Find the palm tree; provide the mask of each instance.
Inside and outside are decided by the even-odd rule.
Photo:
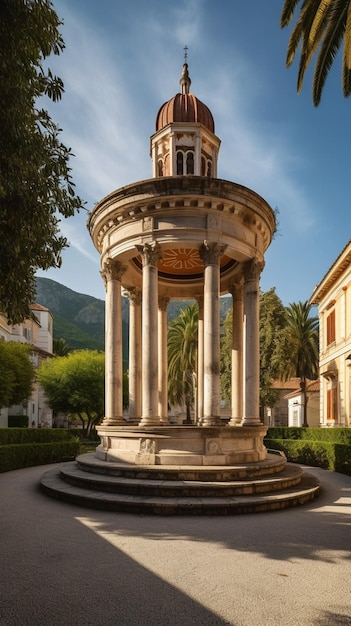
[[[64,338],[56,338],[54,339],[53,340],[53,354],[56,356],[67,356],[70,351],[70,346],[69,346]]]
[[[300,387],[303,399],[304,415],[304,421],[303,426],[308,426],[307,413],[307,402],[306,383],[308,378],[313,379],[317,378],[318,374],[318,361],[319,357],[318,346],[318,317],[310,315],[312,306],[307,300],[306,302],[291,303],[286,309],[286,326],[279,336],[280,354],[276,354],[277,365],[277,369],[281,378],[284,380],[297,376],[300,380]]]
[[[351,0],[303,0],[298,19],[291,33],[288,45],[286,63],[288,68],[292,63],[301,43],[301,50],[297,86],[298,93],[301,90],[304,76],[312,58],[316,53],[317,57],[313,79],[313,104],[318,106],[327,76],[342,43],[343,43],[342,79],[343,92],[345,97],[349,96],[351,92]],[[300,0],[285,0],[281,16],[280,24],[282,28],[288,25],[291,21],[295,10]]]
[[[191,423],[191,409],[194,399],[194,381],[196,376],[197,364],[198,336],[198,308],[197,304],[193,304],[181,310],[177,318],[172,321],[169,326],[168,337],[168,396],[170,404],[177,405],[181,405],[184,401],[186,405],[186,423]]]

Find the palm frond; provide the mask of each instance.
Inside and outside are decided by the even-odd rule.
[[[291,21],[296,7],[300,0],[285,0],[285,1],[281,15],[280,20],[280,27],[283,28],[287,26]]]
[[[322,92],[325,82],[334,60],[339,50],[345,31],[347,15],[347,10],[351,0],[334,0],[334,4],[332,4],[328,15],[328,24],[323,36],[323,40],[321,44],[321,49],[318,56],[313,79],[313,101],[316,107],[320,102]]]

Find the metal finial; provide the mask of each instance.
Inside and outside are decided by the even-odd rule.
[[[188,53],[188,47],[186,46],[184,46],[184,63],[187,63]]]

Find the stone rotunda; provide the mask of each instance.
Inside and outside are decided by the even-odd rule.
[[[156,119],[156,129],[150,140],[153,178],[134,183],[112,192],[96,204],[89,217],[88,228],[101,260],[101,273],[106,287],[105,376],[105,417],[98,429],[101,442],[94,455],[83,455],[69,468],[61,469],[61,479],[83,492],[82,502],[93,505],[93,490],[99,490],[94,506],[102,506],[101,492],[109,494],[105,508],[158,512],[234,512],[288,506],[314,497],[319,487],[298,468],[288,467],[284,457],[267,453],[263,440],[266,430],[259,418],[259,279],[264,266],[264,254],[271,242],[276,226],[274,213],[266,201],[255,192],[239,184],[217,178],[217,163],[220,144],[211,110],[191,92],[188,65],[184,63],[180,81],[181,91],[160,107]],[[196,416],[196,425],[170,426],[168,415],[167,330],[167,305],[171,299],[197,301],[199,311]],[[233,308],[232,395],[231,420],[223,425],[220,416],[220,297],[231,293]],[[122,294],[128,296],[130,308],[129,341],[129,420],[123,418]],[[56,485],[57,477],[50,473],[42,481],[43,488],[53,496],[77,500],[70,490]],[[259,493],[251,502],[245,496]],[[271,491],[275,492],[274,501],[269,501]],[[237,508],[241,497],[245,502]]]

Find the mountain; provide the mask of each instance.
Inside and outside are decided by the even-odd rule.
[[[53,338],[63,338],[71,349],[93,349],[104,350],[105,306],[105,301],[90,296],[78,293],[50,279],[36,277],[36,301],[49,309],[53,316]],[[123,348],[123,359],[126,365],[128,361],[128,339],[129,309],[128,298],[122,297],[122,326]],[[180,301],[176,300],[170,302],[168,308],[168,320],[173,319],[178,316],[180,309],[196,301]],[[222,297],[220,310],[222,319],[232,304],[232,299],[228,297]]]
[[[53,338],[63,338],[72,349],[93,349],[104,350],[105,314],[105,301],[90,296],[78,293],[50,279],[36,277],[36,299],[38,303],[48,308],[53,316]],[[122,321],[124,344],[127,349],[128,326],[129,312],[127,299],[123,298],[123,316]],[[128,353],[124,349],[124,354]]]

